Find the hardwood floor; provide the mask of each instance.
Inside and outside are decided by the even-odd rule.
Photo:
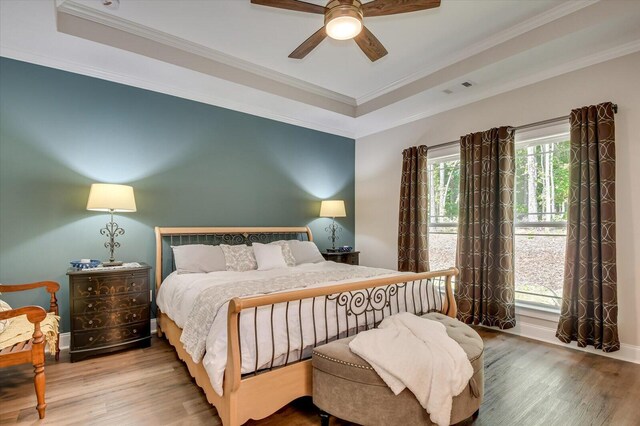
[[[191,380],[185,367],[165,340],[154,337],[150,348],[129,351],[69,364],[68,353],[63,352],[59,363],[48,357],[46,366],[48,407],[45,420],[38,422],[31,367],[19,366],[0,370],[0,424],[103,425],[219,425],[220,421],[214,408],[207,403],[204,395]],[[640,365],[620,361],[526,339],[491,330],[479,329],[485,343],[485,398],[478,418],[468,424],[481,425],[616,425],[640,425]],[[309,399],[301,399],[289,405],[267,419],[247,423],[251,425],[319,425],[318,414]],[[334,417],[332,425],[345,425]]]

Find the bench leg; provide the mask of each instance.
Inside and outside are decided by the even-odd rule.
[[[320,415],[321,421],[321,426],[329,426],[330,422],[330,415],[327,413],[323,411],[321,411],[319,415]]]

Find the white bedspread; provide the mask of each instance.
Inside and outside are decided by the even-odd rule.
[[[308,357],[314,344],[334,337],[356,327],[354,316],[348,317],[342,307],[337,307],[334,301],[315,303],[307,299],[301,303],[297,302],[276,305],[272,312],[270,307],[258,308],[256,313],[253,309],[243,311],[240,318],[241,353],[243,374],[274,366],[283,365],[286,361]],[[261,280],[275,280],[288,275],[297,275],[309,273],[325,273],[329,276],[341,276],[335,272],[349,270],[354,271],[354,278],[328,282],[314,283],[308,287],[315,287],[359,281],[368,277],[392,276],[402,274],[395,271],[340,264],[332,262],[323,262],[315,264],[306,264],[294,267],[262,271],[252,271],[242,272],[224,271],[205,274],[172,274],[165,279],[157,296],[158,307],[180,327],[184,328],[200,294],[210,288],[216,286],[233,285],[237,283]],[[227,302],[219,310],[206,337],[206,351],[202,361],[211,381],[214,390],[222,396],[222,386],[227,359]],[[359,328],[364,327],[364,316],[360,316]],[[369,314],[366,322],[373,323],[373,317]]]
[[[443,324],[408,313],[401,313],[385,318],[377,329],[368,330],[357,335],[349,344],[351,350],[369,363],[396,395],[408,388],[430,415],[431,421],[438,425],[449,425],[453,397],[462,392],[473,374],[473,369],[464,351],[457,342],[449,337]]]

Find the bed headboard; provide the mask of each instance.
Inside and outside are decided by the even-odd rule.
[[[250,245],[254,242],[267,243],[274,241],[295,239],[305,241],[314,241],[309,227],[155,227],[156,245],[156,290],[159,288],[165,277],[176,269],[171,246],[194,244],[202,244],[217,245],[222,244],[235,245],[246,244]]]

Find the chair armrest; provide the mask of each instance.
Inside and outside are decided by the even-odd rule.
[[[38,323],[44,320],[46,317],[47,312],[41,307],[37,306],[27,306],[19,308],[0,312],[0,320],[11,318],[26,314],[28,321],[34,324]]]
[[[47,291],[50,293],[54,293],[60,290],[60,286],[57,282],[49,281],[42,281],[38,282],[24,284],[0,284],[0,293],[9,292],[15,292],[29,290],[42,287],[46,287]]]
[[[50,293],[50,305],[49,312],[54,312],[57,316],[59,313],[56,295],[56,292],[60,290],[60,286],[57,282],[49,281],[42,281],[38,282],[24,284],[13,284],[9,285],[5,284],[0,284],[0,293],[7,292],[5,293],[22,291],[45,287],[48,293]]]

